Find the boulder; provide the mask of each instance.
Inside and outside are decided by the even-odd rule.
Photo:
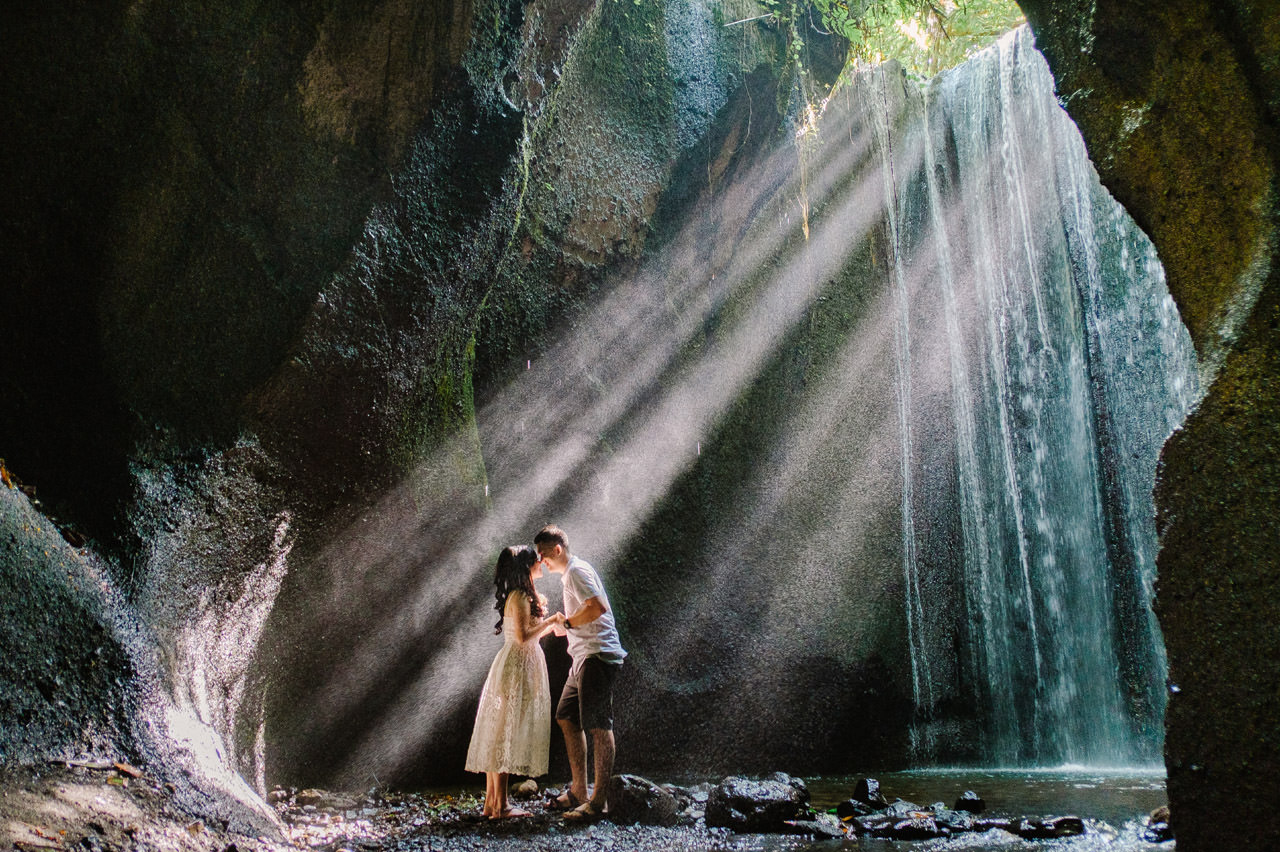
[[[536,797],[540,791],[537,781],[531,779],[527,779],[517,785],[514,785],[511,790],[511,794],[513,798],[521,800],[527,800]]]
[[[959,811],[965,811],[972,814],[979,814],[986,810],[986,804],[984,799],[974,791],[970,790],[961,794],[957,799],[954,805],[954,810]]]
[[[810,817],[808,806],[809,794],[803,782],[777,772],[769,778],[757,780],[734,776],[726,777],[709,795],[705,811],[707,827],[722,827],[741,832],[776,833],[788,831],[787,821],[804,820]]]
[[[681,810],[674,795],[663,787],[639,776],[631,775],[616,775],[611,778],[608,799],[608,806],[611,819],[616,823],[627,824],[638,823],[652,825],[673,826],[678,822]]]

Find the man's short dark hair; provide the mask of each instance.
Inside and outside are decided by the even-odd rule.
[[[553,524],[548,524],[541,529],[535,536],[534,541],[535,545],[554,544],[560,545],[567,553],[569,551],[567,537],[563,530]]]

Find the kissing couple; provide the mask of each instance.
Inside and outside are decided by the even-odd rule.
[[[504,643],[494,658],[482,691],[465,766],[466,770],[486,774],[485,815],[492,819],[529,816],[529,812],[512,806],[508,799],[509,775],[536,777],[547,774],[550,732],[550,691],[545,657],[539,640],[548,633],[566,636],[572,665],[554,715],[564,735],[571,776],[571,786],[549,806],[564,811],[566,820],[597,820],[605,811],[615,752],[612,713],[612,687],[625,657],[610,604],[600,577],[591,565],[570,553],[567,536],[560,528],[549,524],[536,534],[533,547],[518,545],[505,548],[498,558],[494,578],[496,610],[501,614],[494,631],[504,636]],[[533,585],[546,571],[561,576],[564,612],[547,613],[547,600]],[[594,753],[594,784],[589,793],[586,771],[588,733]]]

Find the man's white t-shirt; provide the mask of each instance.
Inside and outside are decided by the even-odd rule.
[[[588,657],[595,656],[608,663],[621,663],[626,656],[626,651],[622,648],[613,613],[599,575],[589,563],[575,556],[571,556],[568,566],[562,576],[562,584],[565,614],[570,616],[581,608],[584,601],[594,597],[599,598],[607,610],[600,617],[585,625],[575,625],[567,631],[568,649],[573,661],[573,668],[577,670]]]

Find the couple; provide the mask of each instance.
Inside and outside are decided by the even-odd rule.
[[[603,815],[615,748],[612,721],[612,686],[625,655],[602,582],[590,564],[570,554],[566,534],[556,526],[545,526],[535,537],[535,546],[510,546],[499,555],[494,579],[499,617],[495,631],[504,634],[504,643],[494,659],[481,694],[465,769],[486,774],[485,815],[493,819],[530,815],[509,805],[507,788],[509,775],[542,776],[548,769],[550,701],[546,663],[539,639],[550,631],[567,637],[572,666],[554,715],[564,734],[572,778],[570,787],[551,806],[567,810],[566,819],[587,820]],[[535,591],[533,581],[543,576],[543,569],[561,575],[565,613],[546,614],[546,598]],[[590,732],[594,753],[594,789],[589,798],[586,780],[586,732]]]

